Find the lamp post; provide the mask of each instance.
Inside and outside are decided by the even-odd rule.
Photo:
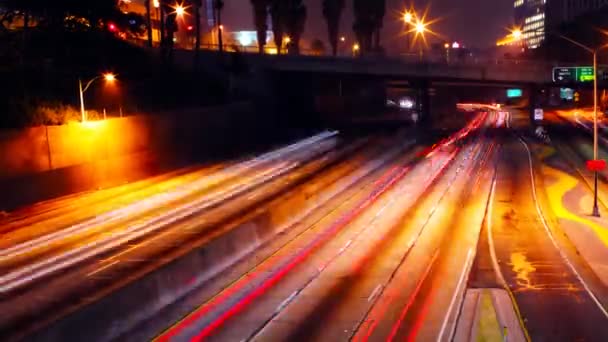
[[[410,31],[410,26],[412,23],[414,17],[412,13],[409,11],[404,13],[403,20],[406,26],[406,53],[410,52],[411,48],[411,39],[409,29]]]
[[[598,134],[597,111],[597,78],[598,74],[597,69],[597,53],[601,50],[608,47],[608,44],[599,47],[594,49],[563,35],[557,33],[553,33],[558,37],[567,41],[579,47],[592,54],[593,58],[593,71],[594,75],[593,94],[594,101],[593,122],[593,159],[598,161]],[[594,195],[592,215],[596,217],[600,216],[598,204],[598,171],[594,169]],[[522,35],[520,30],[516,30],[512,32],[513,37],[517,40],[521,39]]]
[[[103,78],[108,82],[113,82],[115,79],[115,75],[110,73],[105,73],[107,74],[100,75],[95,77],[87,82],[84,88],[83,89],[83,84],[80,78],[79,79],[79,90],[80,100],[81,114],[81,118],[82,122],[85,122],[87,118],[86,117],[84,101],[84,92],[91,86],[93,82],[101,78]]]
[[[420,21],[418,21],[415,25],[415,30],[416,34],[424,35],[424,34],[426,30],[426,25],[424,22]],[[421,62],[423,58],[423,56],[422,47],[420,43],[418,44],[419,48],[419,56]]]
[[[594,49],[578,42],[568,37],[558,34],[559,37],[591,53],[593,57],[593,71],[594,75],[593,94],[594,103],[593,120],[593,156],[594,160],[598,160],[598,133],[597,110],[597,78],[598,74],[597,65],[597,55],[599,51],[607,47],[608,47],[608,44]],[[600,216],[598,204],[598,171],[594,169],[594,201],[592,215],[596,217]]]

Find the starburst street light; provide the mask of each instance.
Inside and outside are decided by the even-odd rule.
[[[511,33],[512,36],[517,40],[521,38],[522,37],[522,33],[520,29],[514,29]]]
[[[413,18],[413,16],[411,12],[406,12],[403,17],[404,22],[409,24],[410,23],[412,22]]]
[[[424,33],[426,30],[426,26],[422,21],[418,21],[415,25],[415,30],[417,34],[424,34]]]
[[[182,18],[186,15],[188,14],[186,10],[187,10],[188,6],[184,6],[184,4],[182,3],[177,3],[176,1],[175,5],[171,6],[173,8],[174,12],[178,17]]]

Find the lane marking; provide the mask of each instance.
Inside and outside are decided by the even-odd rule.
[[[377,294],[378,294],[382,287],[382,284],[378,284],[370,295],[367,300],[369,302],[373,299],[374,299]]]
[[[465,277],[469,272],[472,265],[472,260],[474,255],[472,246],[470,247],[467,253],[466,261],[461,273],[457,286],[452,297],[437,338],[437,341],[440,341],[443,336],[453,309],[456,302],[456,298],[460,295],[461,291],[463,288]],[[456,326],[457,321],[455,321],[450,331],[448,338],[451,339]]]
[[[94,271],[87,274],[86,276],[88,277],[93,276],[93,275],[102,271],[118,263],[119,261],[120,260],[116,260],[103,266],[99,268]]]
[[[537,212],[546,231],[549,236],[552,243],[557,250],[564,261],[575,275],[605,317],[608,318],[608,313],[594,294],[569,259],[558,245],[548,225],[538,202],[536,191],[532,157],[531,151],[526,142],[522,138],[518,136],[520,142],[526,149],[528,156],[532,188],[533,195]]]
[[[439,255],[440,249],[437,249],[425,270],[422,276],[419,280],[414,290],[405,306],[402,311],[397,321],[393,326],[389,335],[386,341],[393,341],[400,327],[402,322],[407,314],[409,310],[413,305],[418,294],[431,271]],[[366,336],[365,341],[371,334],[372,330],[369,331],[370,335]]]
[[[488,242],[491,258],[496,276],[498,277],[499,281],[502,285],[506,287],[507,285],[505,278],[499,266],[494,243],[492,231],[493,208],[495,193],[496,183],[497,183],[495,174],[494,178],[491,191],[489,207],[488,211],[488,215],[486,218],[486,226]]]

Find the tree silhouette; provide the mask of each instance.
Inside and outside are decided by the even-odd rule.
[[[286,0],[288,4],[287,14],[286,19],[286,30],[290,38],[289,49],[289,54],[299,54],[299,42],[303,33],[307,16],[307,11],[306,7],[301,0]]]
[[[338,37],[340,20],[342,12],[345,6],[345,0],[323,0],[323,15],[327,23],[328,33],[328,37],[332,50],[332,55],[335,56],[337,55],[338,42]]]
[[[276,45],[278,54],[281,54],[282,50],[284,34],[285,34],[287,12],[288,6],[287,2],[284,0],[272,0],[272,3],[270,5],[270,12],[272,24],[273,36],[275,44]]]
[[[213,0],[213,7],[215,22],[217,28],[218,36],[218,48],[221,53],[223,50],[223,41],[221,13],[224,7],[224,1],[222,0]]]
[[[35,18],[41,27],[59,29],[64,29],[65,17],[72,16],[86,19],[90,23],[89,28],[94,29],[100,27],[100,21],[105,21],[120,14],[117,1],[113,0],[89,0],[85,1],[65,0],[56,0],[52,1],[44,0],[0,0],[0,7],[7,12],[17,12],[24,13],[28,23],[31,18]]]
[[[362,53],[367,53],[371,51],[372,47],[372,36],[375,30],[377,24],[374,19],[375,17],[373,13],[376,6],[373,4],[378,0],[354,0],[353,5],[355,20],[353,26],[353,30],[356,36]]]
[[[268,15],[268,7],[270,3],[270,0],[251,0],[252,5],[254,14],[254,24],[256,28],[259,53],[263,54],[267,36],[267,25],[266,23]]]
[[[152,48],[153,44],[152,27],[151,14],[152,0],[145,0],[146,18],[147,35],[148,47]]]
[[[374,38],[373,45],[372,49],[379,51],[381,50],[380,42],[381,34],[381,30],[383,26],[383,20],[385,15],[386,9],[386,0],[373,0],[373,17],[374,33],[373,31]]]
[[[325,53],[325,46],[323,42],[319,39],[315,39],[311,44],[310,48],[311,48],[312,53],[317,56],[324,55]]]

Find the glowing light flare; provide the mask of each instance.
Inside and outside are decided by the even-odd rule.
[[[426,30],[426,25],[422,22],[420,21],[415,24],[415,30],[417,34],[423,34]]]
[[[520,29],[516,28],[511,31],[511,34],[514,39],[518,40],[522,38],[522,31]]]
[[[186,11],[189,6],[184,6],[184,4],[182,3],[177,3],[173,6],[172,7],[174,11],[173,13],[177,15],[179,18],[183,18],[187,13],[188,15],[187,11]]]
[[[283,40],[285,44],[289,44],[291,42],[291,38],[288,36],[286,36]]]
[[[412,13],[408,11],[403,16],[403,21],[408,24],[412,22],[413,18],[413,17]]]
[[[343,35],[340,39],[341,42],[345,42],[346,39]]]
[[[104,80],[111,83],[115,81],[117,76],[111,73],[105,73],[103,76]]]
[[[155,8],[159,8],[160,6],[160,4],[159,0],[153,0],[153,5]]]
[[[404,33],[402,35],[414,34],[412,44],[416,44],[416,43],[419,38],[422,39],[424,46],[428,46],[427,45],[426,35],[429,34],[441,38],[441,35],[433,31],[430,27],[435,23],[441,20],[441,18],[437,18],[429,20],[427,19],[428,13],[428,7],[427,7],[421,17],[414,17],[409,29]]]
[[[81,123],[81,126],[89,130],[99,130],[105,127],[106,121],[86,121]],[[85,138],[82,138],[80,142],[81,143]]]

